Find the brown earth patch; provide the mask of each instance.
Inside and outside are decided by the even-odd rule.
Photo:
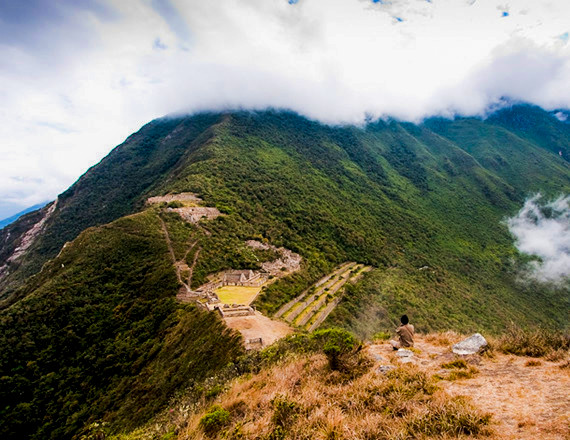
[[[247,347],[247,342],[252,339],[262,338],[262,346],[265,347],[282,338],[292,333],[293,329],[282,321],[273,320],[256,311],[254,315],[247,316],[233,317],[225,318],[226,324],[231,328],[239,331],[243,336]]]

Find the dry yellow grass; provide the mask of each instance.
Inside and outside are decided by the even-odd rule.
[[[467,337],[466,335],[462,335],[453,331],[447,331],[445,332],[432,333],[424,336],[425,341],[434,345],[443,347],[446,346],[450,346],[458,342]]]
[[[413,366],[405,366],[385,376],[372,369],[354,381],[346,381],[328,368],[326,358],[322,355],[313,355],[294,359],[287,363],[276,366],[255,376],[238,379],[216,403],[229,412],[231,421],[229,425],[221,426],[217,435],[207,437],[199,423],[206,412],[200,411],[190,416],[187,426],[178,435],[178,440],[205,440],[209,438],[242,439],[337,439],[390,439],[421,438],[425,430],[439,429],[455,438],[471,430],[481,435],[488,433],[487,418],[462,399],[453,399],[438,389],[428,376]]]
[[[476,355],[460,358],[451,353],[444,341],[455,342],[460,336],[453,334],[416,336],[415,365],[403,365],[385,375],[378,372],[378,365],[400,366],[399,358],[388,343],[383,342],[366,346],[360,353],[367,353],[377,363],[354,380],[331,370],[324,354],[292,354],[287,360],[253,375],[247,374],[226,384],[225,392],[212,399],[190,404],[179,402],[163,416],[169,420],[144,434],[119,438],[125,440],[160,438],[169,432],[176,433],[177,440],[236,439],[246,440],[329,439],[381,440],[474,438],[487,436],[494,440],[554,440],[570,438],[570,376],[567,362],[542,359],[529,368],[529,358],[498,353],[492,358]],[[199,422],[213,405],[218,405],[229,414],[229,421],[220,424],[219,429],[207,436]],[[477,365],[478,373],[455,381],[448,377],[449,371],[467,371]],[[441,366],[459,365],[456,359],[463,359],[465,368],[446,369]],[[486,414],[491,414],[491,433]]]
[[[239,286],[225,286],[215,290],[215,292],[222,303],[227,304],[238,304],[249,305],[261,290],[261,286],[257,287]]]

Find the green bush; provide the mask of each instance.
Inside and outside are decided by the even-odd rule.
[[[230,420],[230,413],[219,405],[215,405],[201,418],[199,423],[204,432],[208,436],[213,437],[229,424]]]
[[[178,201],[171,201],[173,202],[169,202],[167,205],[168,208],[179,208],[184,207],[184,204],[182,202]]]
[[[291,401],[285,396],[278,395],[271,401],[274,411],[272,418],[272,422],[275,426],[280,427],[285,429],[289,427],[294,421],[298,414],[299,410],[299,406],[295,402]]]

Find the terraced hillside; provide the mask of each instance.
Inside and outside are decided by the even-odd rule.
[[[297,327],[303,328],[309,331],[316,329],[327,317],[341,300],[345,285],[349,282],[354,283],[361,277],[363,273],[370,271],[372,267],[352,262],[346,262],[326,276],[322,278],[296,298],[283,306],[275,315],[276,318],[282,318],[289,323]]]

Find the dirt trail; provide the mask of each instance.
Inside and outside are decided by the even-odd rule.
[[[195,268],[200,253],[202,249],[202,248],[199,247],[194,255],[192,264],[189,269],[189,272],[187,282],[187,286],[190,288],[192,280],[194,268]],[[193,243],[190,249],[192,249],[196,243]],[[185,259],[188,254],[189,250],[186,254],[184,258]]]
[[[470,359],[479,371],[473,378],[451,381],[443,380],[438,383],[451,395],[469,396],[478,408],[493,415],[497,439],[544,440],[570,439],[570,370],[559,368],[560,362],[550,362],[540,359],[540,366],[526,366],[527,362],[534,359],[496,353],[493,358],[475,356]],[[415,347],[421,351],[413,355],[418,366],[431,374],[439,374],[445,377],[450,371],[441,368],[441,364],[449,361],[455,358],[448,347],[438,346],[426,341],[424,337],[416,337]],[[382,365],[399,362],[389,343],[368,346],[368,351]]]
[[[191,250],[193,249],[197,242],[191,243],[185,253],[181,260],[177,260],[175,254],[167,227],[163,219],[159,217],[165,239],[171,259],[176,271],[176,275],[179,282],[189,294],[191,291],[191,284],[193,271],[202,248],[198,248],[194,256],[192,266],[189,267],[186,262],[186,258]],[[188,271],[187,281],[184,281],[182,275],[182,271]]]

